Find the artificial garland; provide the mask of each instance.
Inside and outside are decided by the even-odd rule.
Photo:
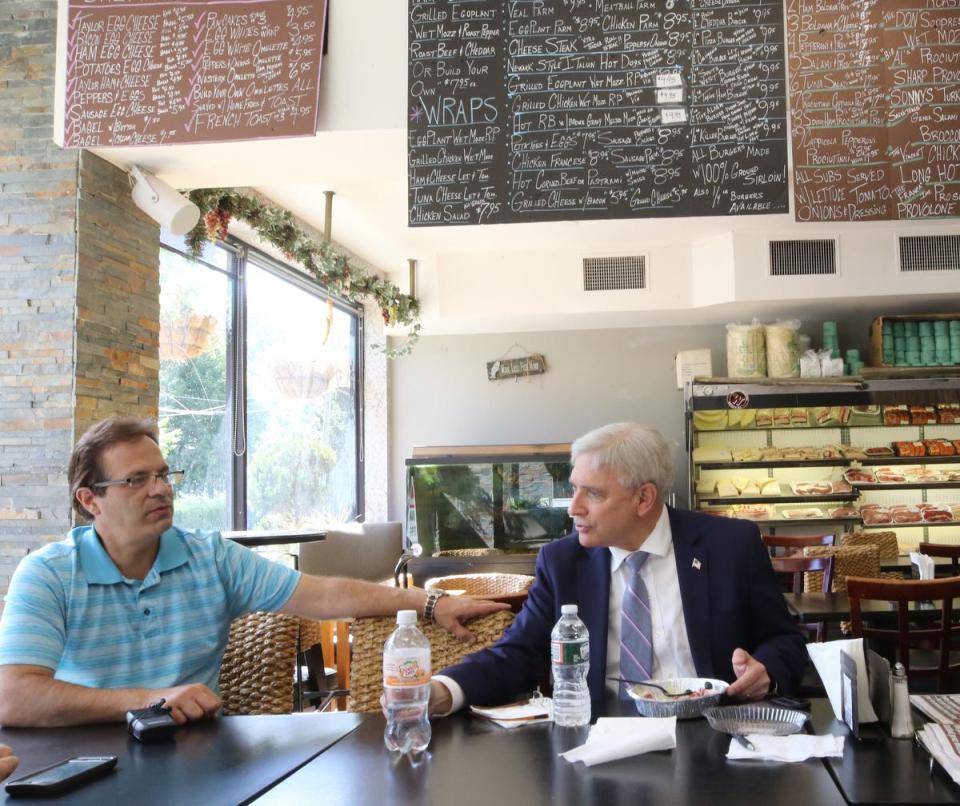
[[[225,238],[231,219],[238,219],[252,227],[263,240],[279,248],[288,259],[299,263],[329,291],[353,302],[362,303],[365,298],[372,298],[379,307],[386,325],[403,325],[411,327],[408,337],[402,345],[392,348],[383,347],[384,352],[391,357],[408,354],[417,342],[420,332],[419,305],[416,299],[401,292],[395,284],[350,266],[345,257],[337,253],[329,241],[315,240],[300,228],[289,211],[265,204],[256,197],[244,194],[234,189],[215,188],[194,190],[188,196],[201,210],[201,220],[186,236],[186,243],[195,258],[201,255],[205,243]]]

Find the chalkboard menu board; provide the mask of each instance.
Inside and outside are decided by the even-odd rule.
[[[659,216],[775,213],[787,211],[786,89],[782,0],[413,0],[409,4],[409,91],[408,158],[409,224],[417,226]]]
[[[839,0],[787,0],[792,140],[795,180],[795,213],[798,221],[855,221],[956,216],[960,213],[960,0],[860,0],[856,4]]]
[[[120,146],[236,140],[314,134],[316,129],[318,91],[326,1],[293,3],[274,0],[237,0],[233,2],[167,2],[163,0],[70,0],[68,9],[64,141],[66,147]]]

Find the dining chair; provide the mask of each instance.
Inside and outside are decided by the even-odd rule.
[[[392,584],[394,568],[403,550],[403,527],[401,522],[383,522],[351,523],[327,530],[326,538],[322,541],[298,545],[300,572],[320,576],[336,576]],[[347,691],[351,684],[351,659],[349,625],[348,620],[321,621],[321,654],[325,662],[336,668],[336,690]],[[309,679],[318,684],[321,670],[315,652],[306,658]]]
[[[869,531],[852,532],[842,535],[840,542],[840,547],[851,547],[867,545],[873,545],[877,547],[878,558],[883,559],[895,558],[899,556],[899,546],[896,532],[891,530],[867,530]]]
[[[771,557],[771,563],[775,572],[780,575],[788,575],[792,580],[792,591],[796,596],[804,593],[804,586],[805,574],[811,572],[820,572],[823,580],[821,590],[825,593],[830,593],[832,582],[833,556],[827,556],[817,557],[813,556],[785,556]],[[824,622],[815,622],[802,625],[809,639],[820,643],[824,640],[826,627]]]
[[[396,626],[396,619],[392,617],[365,617],[353,620],[350,627],[353,649],[348,710],[364,712],[381,712],[379,700],[383,690],[382,659],[384,643]],[[418,627],[430,641],[432,666],[434,673],[463,659],[466,655],[494,644],[514,619],[514,613],[510,611],[498,611],[469,621],[466,625],[476,638],[476,642],[465,644],[435,623],[418,623]]]
[[[475,573],[472,574],[453,575],[428,579],[424,585],[425,590],[440,589],[453,593],[463,594],[493,601],[509,603],[514,613],[518,613],[526,599],[528,591],[535,578],[529,575],[502,573]]]
[[[917,551],[922,554],[934,557],[944,557],[951,559],[950,576],[956,576],[960,575],[960,545],[945,544],[925,542],[919,543]]]
[[[957,692],[955,675],[960,669],[960,649],[957,642],[960,637],[960,622],[954,619],[954,600],[960,598],[960,576],[934,580],[881,580],[851,576],[846,580],[853,634],[893,650],[891,656],[903,664],[911,684],[916,680],[935,679],[937,693]],[[895,629],[879,623],[875,614],[863,614],[861,600],[876,600],[896,603],[897,624]],[[911,603],[939,601],[938,617],[929,612],[923,614],[931,619],[911,617]]]
[[[802,554],[804,548],[812,546],[835,546],[836,536],[832,533],[812,535],[782,535],[762,534],[761,537],[764,543],[771,550],[771,555],[775,556],[774,551],[780,548],[784,549],[783,556]]]
[[[224,714],[286,714],[294,711],[296,658],[301,619],[297,616],[264,612],[253,612],[235,619],[231,625],[227,646],[221,662],[219,685]]]

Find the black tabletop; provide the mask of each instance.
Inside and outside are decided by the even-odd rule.
[[[851,736],[845,725],[836,720],[827,700],[814,700],[812,711],[812,727],[816,734],[845,735],[844,757],[825,760],[830,771],[848,802],[854,804],[939,804],[960,801],[960,789],[939,767],[931,771],[928,754],[912,739],[898,740],[886,737],[877,742],[859,742]],[[919,727],[925,720],[914,710],[915,724]]]
[[[844,592],[830,593],[813,592],[801,594],[783,593],[789,611],[801,622],[807,623],[844,621],[850,618],[848,594]],[[875,618],[886,615],[895,620],[898,611],[896,603],[882,600],[873,600],[861,599],[861,613]],[[923,618],[924,614],[929,614],[929,618],[939,617],[941,600],[933,603],[921,602],[911,602],[909,606],[911,617]]]
[[[20,759],[20,766],[10,778],[14,779],[77,755],[115,755],[119,758],[116,771],[59,797],[43,801],[95,806],[130,804],[137,806],[181,804],[239,804],[248,802],[358,726],[363,721],[363,715],[345,714],[303,714],[279,716],[232,716],[179,728],[174,741],[142,745],[129,737],[123,724],[115,724],[68,728],[0,730],[0,742],[11,746]],[[21,798],[8,798],[0,788],[0,802],[23,803]]]
[[[912,562],[909,555],[901,555],[896,557],[880,558],[879,563],[882,571],[903,571],[909,578],[912,567]],[[951,568],[951,558],[935,556],[930,559],[933,559],[935,566],[935,572],[937,576],[942,576],[949,575]]]
[[[709,803],[750,804],[771,803],[802,806],[845,803],[824,765],[818,759],[796,764],[732,761],[725,759],[731,737],[712,731],[703,719],[678,722],[677,748],[590,767],[560,759],[557,754],[586,740],[587,728],[573,729],[538,723],[511,730],[462,714],[434,721],[429,757],[417,766],[384,750],[382,716],[372,716],[359,729],[256,800],[257,806],[305,803],[318,799],[328,806],[450,804],[454,806],[536,806],[540,804],[598,804],[672,804],[698,806]]]
[[[225,531],[221,532],[223,537],[245,546],[256,547],[293,544],[324,541],[326,537],[326,529],[307,529],[305,530],[293,530]]]

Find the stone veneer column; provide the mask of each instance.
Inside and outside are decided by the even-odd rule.
[[[56,17],[56,0],[0,0],[0,275],[0,593],[5,592],[12,570],[29,549],[62,537],[71,524],[65,465],[74,438],[72,413],[74,305],[78,152],[61,150],[52,142]]]
[[[90,423],[114,412],[155,417],[158,399],[159,229],[133,206],[125,173],[88,153],[61,149],[52,141],[57,0],[0,0],[0,443],[0,594],[5,593],[13,568],[28,551],[63,536],[72,524],[65,467],[75,439]]]

